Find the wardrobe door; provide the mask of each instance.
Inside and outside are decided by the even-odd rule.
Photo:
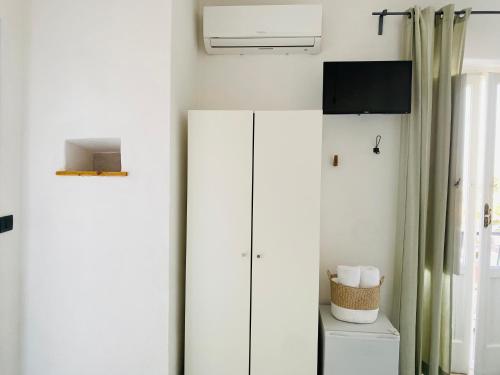
[[[253,113],[245,111],[189,111],[187,233],[185,339],[185,375],[248,375],[249,367],[250,284],[251,256],[252,176]]]
[[[322,115],[320,111],[296,111],[292,112],[255,112],[254,157],[254,202],[252,288],[251,359],[251,375],[315,375],[317,370],[319,254],[321,154],[322,138]]]

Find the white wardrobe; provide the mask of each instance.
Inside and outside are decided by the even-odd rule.
[[[189,111],[188,180],[185,346],[185,375],[315,375],[317,370],[320,199],[322,124],[322,111]]]

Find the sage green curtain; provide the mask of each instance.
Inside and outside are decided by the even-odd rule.
[[[454,190],[459,184],[455,171],[461,169],[456,165],[460,159],[456,132],[452,123],[452,77],[461,73],[466,27],[471,10],[466,10],[464,15],[457,16],[453,4],[442,8],[442,16],[433,8],[421,9],[417,7],[410,9],[412,16],[406,20],[405,58],[413,61],[413,84],[412,113],[403,119],[401,135],[400,182],[393,320],[401,333],[400,375],[449,374],[451,365],[451,303],[454,242],[449,234],[453,233],[460,217],[456,213]]]

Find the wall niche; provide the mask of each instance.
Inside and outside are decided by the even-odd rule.
[[[121,139],[117,138],[93,138],[91,139],[70,139],[65,141],[65,170],[56,172],[56,174],[62,176],[128,176],[127,172],[122,171],[121,154]]]

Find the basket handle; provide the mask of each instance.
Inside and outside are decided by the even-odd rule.
[[[333,276],[329,270],[326,271],[329,281],[330,280],[331,281],[333,277]]]
[[[335,277],[336,279],[338,275],[336,274],[332,274],[328,269],[326,272],[329,279],[331,282]]]

